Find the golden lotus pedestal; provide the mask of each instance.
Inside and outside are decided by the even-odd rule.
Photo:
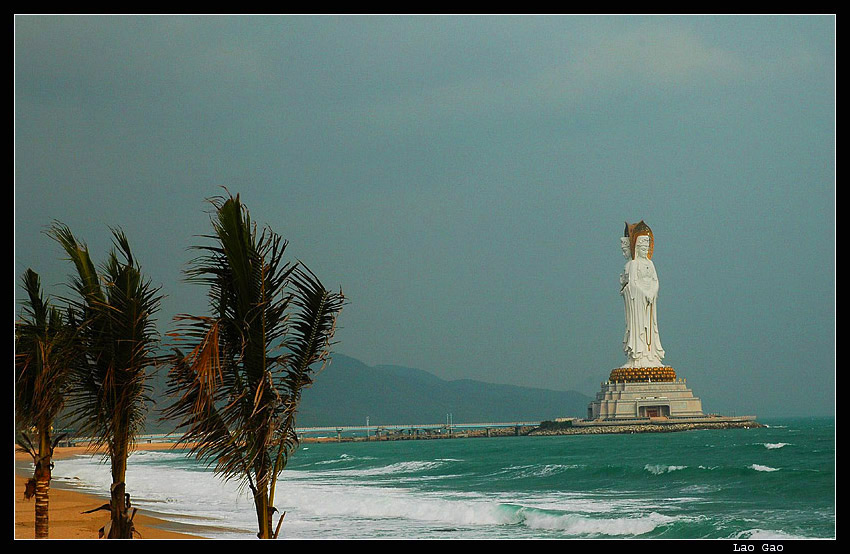
[[[660,418],[684,418],[704,416],[700,399],[688,388],[684,379],[678,379],[673,367],[649,367],[645,368],[617,368],[610,373],[609,380],[601,384],[601,390],[588,407],[588,419],[597,420],[628,420]]]
[[[671,367],[628,368],[621,368],[613,369],[609,377],[609,381],[616,382],[676,382],[676,371]]]

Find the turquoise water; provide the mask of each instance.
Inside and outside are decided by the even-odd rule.
[[[283,535],[290,538],[518,538],[778,539],[835,538],[835,428],[833,419],[765,420],[767,428],[624,435],[595,435],[305,444],[292,459],[279,484],[277,507],[286,513]],[[226,483],[179,452],[138,452],[131,456],[127,482],[137,505],[160,516],[198,526],[199,535],[225,538],[252,538],[256,530],[250,498],[233,483]],[[54,476],[59,481],[96,491],[108,490],[108,468],[86,457],[57,461]]]

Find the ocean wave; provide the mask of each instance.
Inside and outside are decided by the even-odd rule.
[[[672,504],[676,504],[681,499],[663,499],[660,504],[655,501],[648,502],[645,498],[636,498],[633,491],[624,490],[612,491],[608,493],[597,491],[591,492],[558,492],[549,490],[533,493],[517,494],[516,492],[496,494],[489,494],[484,497],[480,494],[476,496],[493,500],[505,505],[514,505],[556,514],[580,514],[586,516],[593,514],[609,515],[614,514],[630,514],[639,513],[646,510],[655,510],[662,506],[669,508]]]
[[[407,461],[394,463],[385,466],[363,469],[344,470],[336,473],[339,474],[357,476],[373,476],[412,473],[431,470],[445,465],[444,462],[434,461]]]
[[[544,464],[546,465],[531,467],[530,470],[530,476],[537,477],[542,477],[559,474],[565,471],[579,467],[579,466],[572,464]]]
[[[425,483],[434,481],[438,481],[454,479],[462,477],[460,474],[442,474],[438,475],[429,475],[407,476],[396,477],[394,482],[401,483]]]
[[[532,529],[560,530],[571,536],[639,536],[651,532],[661,525],[668,525],[678,520],[679,518],[664,515],[654,512],[636,517],[606,518],[589,517],[577,514],[556,514],[524,509],[520,512],[523,517],[523,523]]]
[[[342,454],[335,458],[331,458],[314,462],[313,466],[314,465],[321,465],[336,464],[353,460],[353,457],[347,454]]]
[[[531,465],[512,466],[505,468],[501,471],[495,473],[494,475],[504,476],[509,479],[520,479],[532,477],[538,478],[550,476],[559,474],[571,469],[582,467],[575,464],[529,464]]]
[[[778,449],[788,445],[791,443],[784,443],[780,442],[782,443],[761,443],[768,449]]]
[[[372,521],[381,520],[420,522],[459,526],[500,525],[521,523],[521,519],[514,511],[502,509],[498,504],[480,499],[463,499],[445,498],[442,494],[426,495],[412,495],[405,489],[341,485],[312,487],[294,487],[287,483],[284,497],[291,507],[283,506],[297,518],[303,520],[323,520],[327,518],[350,518],[367,519]]]
[[[567,536],[638,536],[651,532],[661,525],[667,525],[682,519],[653,512],[619,517],[610,517],[610,511],[599,512],[595,515],[555,509],[542,509],[525,504],[503,503],[486,495],[453,496],[446,497],[444,493],[417,494],[397,489],[368,487],[321,487],[313,489],[297,487],[287,491],[286,498],[299,508],[292,510],[292,515],[300,521],[317,521],[329,518],[354,518],[372,521],[371,525],[381,526],[381,521],[393,522],[406,521],[406,525],[433,524],[467,528],[517,525],[528,529],[560,532]]]
[[[128,460],[128,464],[131,462],[167,462],[173,460],[179,460],[189,458],[186,450],[138,450],[130,453]]]
[[[699,494],[715,492],[721,490],[721,487],[717,485],[697,484],[682,487],[681,491],[684,493],[695,493]],[[691,499],[680,498],[673,499],[679,502],[683,502]],[[693,500],[699,500],[698,498]]]
[[[240,490],[238,481],[224,481],[212,472],[204,470],[196,463],[194,469],[187,469],[184,465],[188,461],[182,453],[166,452],[151,454],[146,452],[134,459],[132,464],[128,464],[126,477],[127,491],[132,497],[134,505],[142,510],[151,509],[168,519],[176,519],[188,517],[201,519],[214,524],[232,519],[239,506],[250,508],[251,498]],[[76,457],[63,460],[55,469],[55,477],[75,489],[102,497],[108,497],[111,481],[109,464],[100,463],[89,457]],[[146,459],[156,463],[139,463]]]
[[[317,461],[312,465],[330,465],[349,462],[358,461],[364,461],[375,460],[375,457],[367,456],[352,456],[348,454],[342,454],[336,458],[333,458],[325,460]]]
[[[686,469],[689,466],[668,465],[656,464],[654,465],[648,464],[643,468],[647,471],[653,474],[658,475]]]
[[[730,537],[731,539],[754,540],[791,540],[810,539],[815,537],[795,535],[782,531],[759,529],[751,529],[739,532]]]
[[[757,464],[751,464],[748,468],[758,471],[765,472],[770,472],[779,471],[779,469],[770,467],[768,466]]]

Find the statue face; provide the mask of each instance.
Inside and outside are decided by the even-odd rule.
[[[647,257],[649,250],[650,243],[650,239],[647,235],[643,235],[638,237],[636,241],[636,252],[640,257],[645,258]]]
[[[623,254],[625,258],[631,258],[631,251],[630,242],[628,237],[621,237],[621,247]]]

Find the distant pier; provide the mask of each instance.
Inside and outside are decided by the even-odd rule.
[[[456,438],[506,436],[522,436],[539,427],[541,421],[524,422],[510,422],[447,424],[410,424],[312,427],[298,428],[297,432],[300,440],[310,442],[332,439],[340,442],[372,440],[377,441]]]
[[[301,442],[350,442],[504,437],[509,436],[540,436],[594,434],[629,434],[651,432],[669,432],[705,429],[759,428],[765,426],[757,422],[755,416],[729,416],[710,415],[701,417],[681,418],[654,417],[629,420],[593,420],[574,418],[560,418],[554,421],[536,421],[480,423],[368,425],[358,426],[322,426],[297,428],[297,434]],[[137,437],[136,443],[178,443],[179,434],[148,434]],[[74,436],[72,431],[66,430],[68,437],[62,440],[58,446],[82,446],[91,443],[90,438]]]

